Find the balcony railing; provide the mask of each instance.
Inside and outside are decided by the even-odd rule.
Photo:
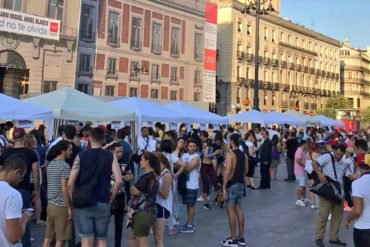
[[[272,83],[270,82],[265,82],[264,85],[264,89],[271,90],[272,88]]]
[[[315,74],[315,69],[314,68],[310,68],[310,74]]]
[[[245,52],[238,50],[237,53],[237,57],[240,61],[241,60],[245,59]]]
[[[297,67],[297,71],[302,71],[302,65],[299,64],[295,67]]]
[[[282,107],[287,108],[289,104],[288,101],[283,101],[282,103]]]
[[[317,103],[311,103],[311,109],[315,110],[316,108],[317,110]]]
[[[308,73],[308,66],[304,66],[303,68],[303,72]]]
[[[318,77],[319,76],[321,71],[319,70],[321,69],[315,69],[315,73]]]
[[[253,54],[247,53],[246,56],[246,60],[250,62],[252,62],[254,58],[254,55]]]
[[[272,89],[275,90],[279,90],[279,83],[275,82],[274,84],[273,82],[273,86]]]
[[[287,62],[285,61],[281,61],[281,67],[283,68],[287,68]]]
[[[269,65],[270,63],[270,58],[264,57],[264,62],[263,60],[264,65]]]
[[[304,103],[304,109],[309,109],[309,103]]]
[[[238,77],[237,80],[237,81],[240,86],[245,84],[246,80],[246,79],[242,77]]]
[[[60,32],[61,36],[68,37],[75,37],[73,38],[77,37],[77,29],[75,28],[70,27],[66,26],[62,26]]]
[[[279,60],[275,59],[272,59],[271,63],[273,67],[278,67],[279,65]]]
[[[288,62],[288,68],[292,70],[296,69],[295,68],[295,64],[290,62],[289,64]]]

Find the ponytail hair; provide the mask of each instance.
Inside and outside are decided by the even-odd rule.
[[[144,159],[148,161],[151,168],[153,168],[153,169],[157,175],[160,175],[160,159],[152,153],[148,152],[145,152],[143,155]]]
[[[61,140],[51,148],[47,155],[46,160],[51,161],[55,159],[56,157],[62,153],[62,151],[66,151],[69,147],[71,144],[72,146],[71,142],[65,140]]]
[[[161,152],[154,152],[154,155],[157,156],[157,157],[160,161],[161,164],[171,172],[171,166],[168,160],[165,155]]]

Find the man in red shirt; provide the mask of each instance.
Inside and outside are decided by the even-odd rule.
[[[355,170],[356,170],[358,166],[362,163],[364,163],[365,155],[366,153],[367,155],[367,142],[365,140],[361,139],[360,139],[355,142],[355,148],[357,156],[356,165]]]

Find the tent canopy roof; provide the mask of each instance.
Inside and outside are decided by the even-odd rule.
[[[233,122],[250,123],[255,123],[264,124],[265,117],[265,113],[252,109],[251,110],[236,114],[235,114],[228,116],[229,120],[229,121]]]
[[[52,120],[52,114],[51,110],[23,101],[17,99],[0,93],[0,119],[7,120]]]
[[[210,112],[190,105],[180,101],[172,103],[163,106],[169,109],[173,110],[177,112],[188,119],[185,123],[193,123],[206,124],[210,123],[215,124],[227,124],[229,120],[228,119],[227,117],[223,117],[219,115]]]
[[[137,121],[141,120],[141,122],[155,122],[157,121],[170,123],[169,122],[179,123],[180,122],[186,122],[187,118],[181,114],[177,112],[160,105],[147,100],[135,97],[131,97],[129,98],[120,99],[109,102],[109,104],[118,108],[123,109],[129,109],[135,112],[135,116]]]
[[[57,118],[69,120],[76,120],[85,121],[89,120],[94,121],[129,121],[134,120],[134,113],[114,107],[100,100],[69,87],[66,87],[52,92],[27,99],[26,102],[41,106],[51,110],[54,118]]]
[[[289,110],[283,113],[294,118],[296,118],[300,120],[305,122],[307,124],[320,124],[320,122],[319,120],[312,117],[308,115],[304,115],[303,113],[293,110]]]
[[[303,121],[298,119],[287,115],[283,113],[273,111],[273,112],[266,113],[265,122],[266,125],[273,124],[285,124],[296,125],[300,125],[302,126],[306,123]]]
[[[323,115],[317,115],[319,116],[314,116],[313,118],[318,120],[322,123],[320,124],[326,126],[331,126],[335,127],[336,126],[345,127],[344,123],[341,122],[336,120]]]

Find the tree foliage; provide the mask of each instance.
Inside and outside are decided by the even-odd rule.
[[[366,126],[370,124],[370,107],[368,107],[362,112],[361,113],[361,126]]]
[[[350,109],[352,108],[352,104],[345,98],[341,95],[335,95],[337,96],[332,96],[328,98],[323,109],[319,109],[316,111],[317,115],[323,115],[331,118],[336,119],[336,109]]]

